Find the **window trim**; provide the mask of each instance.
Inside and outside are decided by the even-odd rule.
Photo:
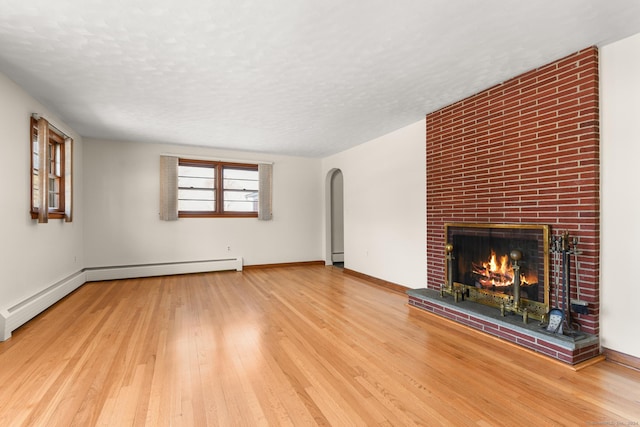
[[[30,181],[30,215],[32,219],[37,219],[41,222],[45,222],[49,219],[64,219],[69,223],[72,219],[71,214],[72,192],[72,158],[73,154],[72,147],[73,140],[62,133],[49,124],[45,119],[31,116],[29,139],[31,172]],[[50,195],[49,180],[52,176],[51,166],[54,161],[59,161],[60,167],[59,175],[55,177],[59,182],[59,200],[57,208],[49,208],[49,199]],[[40,215],[40,207],[34,204],[34,186],[43,187],[38,189],[39,193],[38,201],[41,205],[46,200],[47,208],[46,215]],[[34,170],[38,169],[38,177],[41,173],[44,165],[46,178],[40,179],[38,183],[34,182],[35,175]],[[59,158],[51,159],[50,154],[50,146],[55,146],[53,151],[58,153]],[[36,147],[39,160],[39,164],[34,166],[34,154]],[[40,138],[41,127],[47,140],[41,143]],[[57,146],[60,150],[54,150]]]
[[[60,214],[60,215],[64,215],[65,209],[65,154],[64,139],[60,136],[50,130],[49,133],[49,139],[47,142],[47,150],[48,174],[47,178],[50,183],[52,178],[58,181],[58,196],[59,198],[57,207],[48,206],[49,213],[49,217]],[[57,161],[60,165],[59,175],[52,169]],[[50,185],[47,189],[47,199],[48,201],[52,191]],[[50,155],[52,146],[55,153],[53,157]]]
[[[178,158],[178,170],[180,166],[211,167],[215,169],[215,204],[216,210],[212,212],[192,211],[182,211],[178,210],[178,218],[257,218],[259,208],[252,212],[232,211],[224,211],[224,183],[223,174],[224,168],[251,170],[258,172],[258,164],[248,163],[239,163],[224,161],[217,161],[197,159]]]

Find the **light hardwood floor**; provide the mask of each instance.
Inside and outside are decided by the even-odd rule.
[[[640,372],[604,361],[576,372],[553,361],[407,306],[407,297],[369,284],[332,267],[305,266],[88,283],[16,332],[10,340],[0,344],[0,426],[26,425],[43,426],[144,425],[148,426],[361,425],[409,426],[414,425],[540,426],[545,425],[632,425],[640,422]]]

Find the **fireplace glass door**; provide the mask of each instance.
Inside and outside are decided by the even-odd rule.
[[[549,301],[549,229],[547,225],[529,224],[477,224],[451,223],[445,225],[446,244],[452,245],[451,260],[446,263],[445,279],[453,282],[456,287],[462,289],[464,294],[471,299],[489,305],[498,306],[504,302],[512,300],[514,295],[514,282],[519,284],[519,298],[526,304],[531,302],[532,309],[543,314],[548,311]],[[519,272],[519,281],[514,276],[514,266],[517,261]]]

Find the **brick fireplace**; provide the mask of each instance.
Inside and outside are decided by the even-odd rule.
[[[526,345],[530,338],[517,337],[520,331],[494,334],[569,363],[576,363],[599,354],[599,312],[599,133],[598,48],[591,47],[519,76],[426,116],[427,214],[427,237],[426,248],[428,277],[427,290],[440,290],[445,277],[444,229],[446,223],[539,224],[548,226],[553,237],[566,231],[579,240],[578,277],[574,265],[570,277],[572,288],[571,298],[585,301],[589,311],[585,314],[574,314],[574,325],[581,331],[596,337],[590,344],[569,352],[553,348],[553,343]],[[464,321],[479,329],[500,329],[494,325],[483,327],[481,321]],[[559,304],[552,289],[550,297],[551,307]],[[448,308],[431,309],[445,314]],[[460,321],[461,314],[448,316]],[[552,277],[557,277],[558,271],[550,271]]]

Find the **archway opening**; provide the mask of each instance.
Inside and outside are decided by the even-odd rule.
[[[339,267],[343,267],[345,258],[344,249],[344,184],[342,171],[339,169],[334,169],[328,172],[327,179],[327,245],[326,264],[333,265]]]

